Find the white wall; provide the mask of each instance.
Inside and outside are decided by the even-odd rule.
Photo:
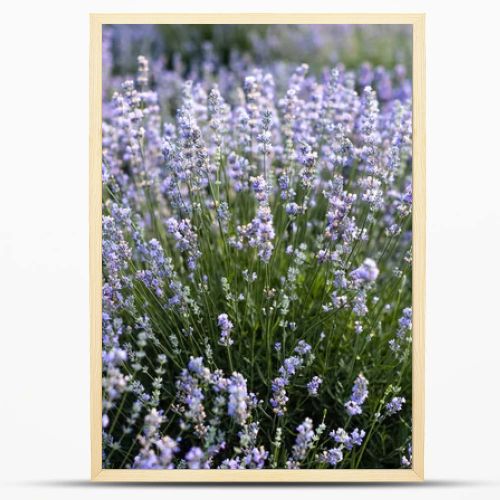
[[[402,490],[400,486],[314,488],[314,494],[321,498],[338,494],[345,498],[400,498],[402,493],[414,498],[429,494],[447,498],[499,498],[499,485],[489,483],[498,473],[499,380],[497,371],[500,343],[499,313],[500,149],[499,31],[497,1],[346,1],[271,2],[258,0],[246,4],[227,1],[79,1],[16,2],[2,4],[0,102],[0,314],[1,345],[0,473],[8,498],[111,497],[178,497],[177,489],[84,486],[89,474],[89,409],[87,267],[88,12],[253,11],[412,12],[427,12],[428,128],[428,254],[426,474],[430,484]],[[302,489],[227,489],[215,488],[179,493],[214,498],[233,497],[249,498],[270,492],[296,498],[308,493]]]

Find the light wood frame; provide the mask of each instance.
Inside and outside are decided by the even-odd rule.
[[[226,482],[391,482],[416,482],[424,480],[424,332],[425,310],[425,254],[426,248],[425,215],[425,14],[282,14],[155,14],[90,14],[90,170],[89,175],[90,275],[91,447],[91,480],[106,482]],[[413,26],[413,274],[412,293],[413,301],[412,394],[413,428],[412,432],[413,460],[411,469],[303,470],[266,469],[262,470],[135,470],[102,468],[102,352],[101,310],[102,256],[101,212],[102,208],[101,151],[102,85],[102,24],[409,24]]]

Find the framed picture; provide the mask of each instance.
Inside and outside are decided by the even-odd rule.
[[[424,14],[92,14],[90,18],[90,224],[91,396],[92,480],[103,481],[244,482],[423,481],[424,442],[425,143]]]

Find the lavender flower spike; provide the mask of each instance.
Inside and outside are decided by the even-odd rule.
[[[219,343],[227,347],[231,346],[235,342],[230,338],[230,334],[233,328],[233,323],[229,319],[227,314],[223,313],[218,316],[218,325],[221,330],[220,336]]]
[[[343,460],[343,451],[339,448],[332,448],[322,453],[319,458],[319,462],[326,463],[331,466],[334,467]]]
[[[401,411],[403,405],[406,401],[407,400],[403,397],[394,397],[390,402],[386,404],[385,408],[386,408],[387,415],[392,415]]]
[[[309,395],[313,396],[317,396],[318,394],[318,390],[323,381],[320,377],[316,376],[315,375],[307,385],[307,388]]]
[[[368,388],[367,390],[368,383],[367,379],[361,374],[359,374],[355,381],[354,386],[353,384],[351,399],[345,403],[346,412],[351,416],[357,415],[362,413],[362,406],[368,396]]]
[[[360,282],[368,283],[376,280],[379,274],[379,270],[374,260],[367,258],[358,268],[351,272],[351,277]]]
[[[302,424],[297,427],[297,434],[294,446],[292,448],[292,456],[287,463],[287,467],[290,469],[295,469],[299,468],[300,463],[305,459],[313,441],[315,434],[313,428],[313,423],[310,418],[306,418]]]
[[[234,417],[237,422],[242,425],[248,420],[248,400],[247,385],[246,381],[242,375],[237,373],[234,373],[229,380],[227,390],[229,394],[228,411],[228,415]]]

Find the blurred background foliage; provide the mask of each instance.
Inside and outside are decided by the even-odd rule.
[[[245,61],[248,65],[269,66],[278,62],[288,64],[308,63],[312,71],[319,72],[322,68],[342,62],[348,69],[357,67],[365,61],[376,67],[380,65],[389,69],[402,63],[410,73],[412,60],[412,29],[409,25],[210,25],[108,25],[104,27],[104,36],[108,39],[113,55],[113,75],[135,73],[138,53],[154,60],[161,60],[168,69],[182,67],[187,72],[200,65],[210,65],[231,66],[234,61]]]

